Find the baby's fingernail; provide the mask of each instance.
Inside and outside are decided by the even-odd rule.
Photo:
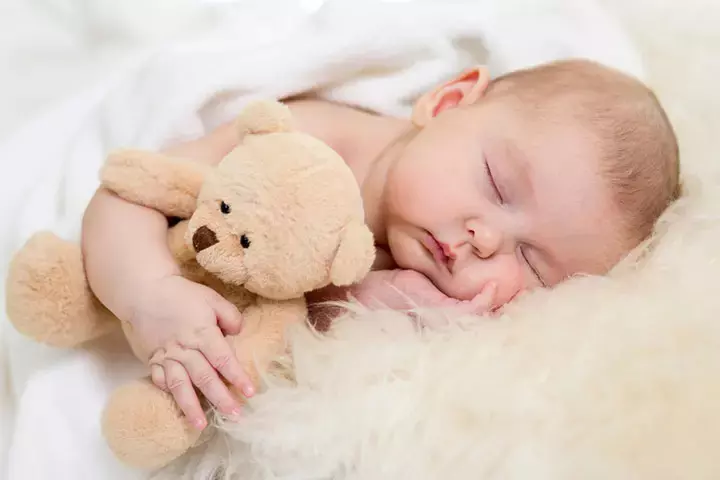
[[[255,394],[255,390],[253,386],[251,385],[246,385],[243,389],[243,393],[246,397],[250,397],[254,395]]]
[[[196,428],[200,430],[202,430],[205,428],[206,424],[205,420],[201,418],[197,418],[193,423]]]

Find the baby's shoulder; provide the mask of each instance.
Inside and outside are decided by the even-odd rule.
[[[338,137],[338,128],[344,123],[343,119],[348,115],[348,107],[312,97],[299,97],[285,102],[291,110],[296,127],[301,131],[315,137],[332,146],[333,146]]]

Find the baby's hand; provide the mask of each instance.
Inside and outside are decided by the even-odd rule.
[[[471,300],[458,300],[448,296],[441,291],[426,277],[422,274],[413,270],[387,270],[370,272],[362,283],[352,288],[352,295],[361,303],[367,306],[384,306],[388,308],[399,310],[409,310],[419,308],[438,308],[447,307],[462,313],[474,313],[479,314],[491,311],[494,305],[496,286],[490,282]]]
[[[220,374],[231,384],[241,389],[247,397],[254,393],[251,381],[239,362],[224,335],[234,335],[240,332],[242,318],[235,306],[211,289],[179,276],[167,276],[145,287],[134,308],[131,322],[146,351],[153,353],[149,361],[153,383],[160,388],[170,392],[190,422],[201,430],[208,424],[194,387],[198,388],[210,403],[226,415],[235,416],[240,412],[240,405],[220,378]]]

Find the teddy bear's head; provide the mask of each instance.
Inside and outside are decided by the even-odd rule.
[[[196,211],[190,219],[187,240],[193,247],[200,265],[227,283],[242,285],[253,293],[276,300],[294,298],[329,284],[348,285],[361,280],[371,268],[375,253],[373,238],[364,221],[364,212],[359,188],[353,174],[339,155],[329,147],[315,138],[292,129],[289,109],[278,102],[258,102],[246,107],[238,121],[241,137],[240,143],[206,178],[199,195]]]

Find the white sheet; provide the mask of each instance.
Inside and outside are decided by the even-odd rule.
[[[120,146],[155,148],[182,137],[197,135],[232,117],[244,102],[259,95],[279,97],[318,86],[327,97],[398,115],[408,114],[413,97],[435,83],[474,62],[486,62],[494,73],[566,56],[585,56],[642,76],[639,58],[615,23],[590,0],[572,2],[560,0],[482,0],[447,3],[443,1],[328,1],[317,11],[300,8],[313,2],[266,1],[260,2],[215,3],[193,10],[207,14],[188,34],[169,44],[154,43],[117,55],[118,62],[103,60],[104,73],[94,72],[96,83],[39,116],[0,145],[0,158],[12,169],[0,178],[0,213],[4,230],[0,245],[2,279],[10,256],[34,230],[51,229],[68,238],[77,238],[82,211],[96,186],[96,173],[107,151]],[[81,351],[55,351],[29,342],[9,329],[4,316],[1,357],[6,361],[9,387],[0,392],[5,403],[3,418],[15,417],[14,428],[7,428],[6,473],[8,479],[49,478],[142,478],[144,474],[123,469],[105,448],[98,427],[98,417],[107,394],[117,384],[142,371],[119,342],[111,339]],[[115,7],[113,3],[99,3],[106,9],[119,8],[124,15],[86,15],[91,24],[68,23],[73,28],[111,28],[115,17],[143,32],[150,31],[145,12],[158,22],[174,5],[158,0]],[[108,46],[81,44],[84,51]],[[68,79],[68,69],[57,72]]]

